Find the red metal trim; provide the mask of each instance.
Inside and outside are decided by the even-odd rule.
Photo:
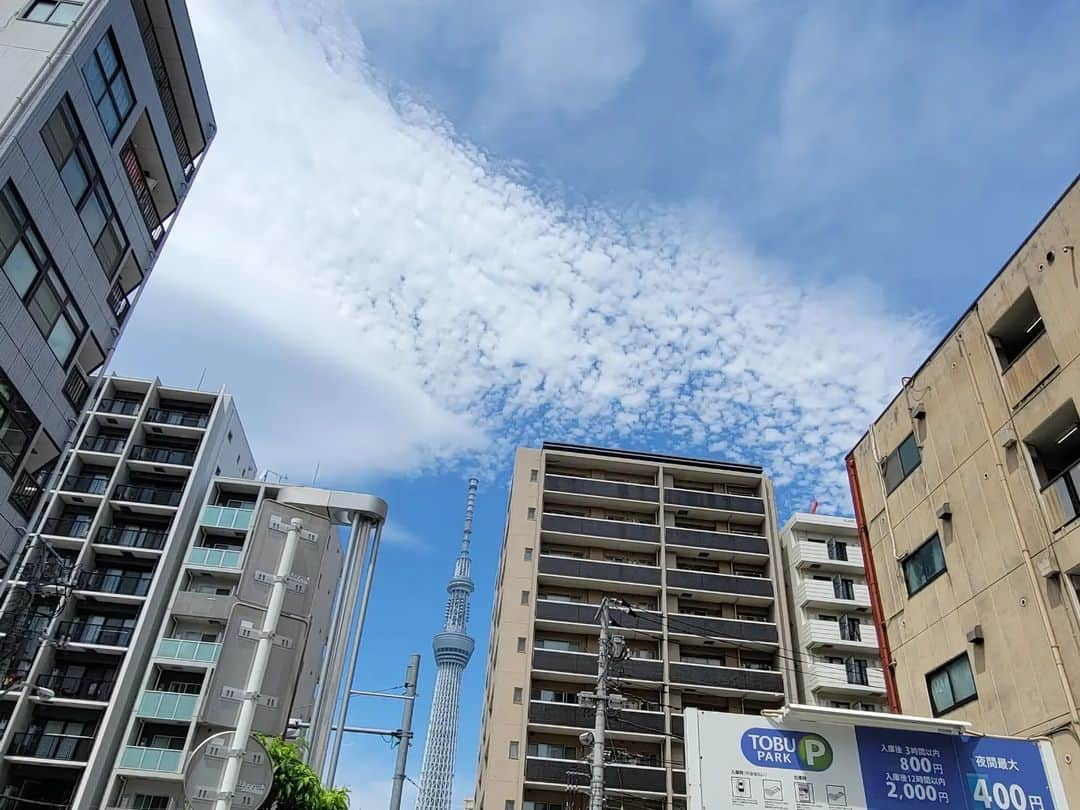
[[[887,700],[891,712],[901,714],[901,708],[893,661],[889,644],[877,576],[872,553],[867,525],[855,463],[853,454],[846,456],[846,463],[850,488],[852,496],[859,540],[862,551],[873,617],[883,668]]]

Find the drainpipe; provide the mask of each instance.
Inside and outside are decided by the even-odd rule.
[[[895,673],[895,663],[892,657],[879,587],[868,530],[858,477],[853,453],[846,456],[846,463],[850,488],[852,496],[859,540],[864,560],[864,565],[878,645],[882,660],[887,699],[890,711],[895,714],[902,713]]]

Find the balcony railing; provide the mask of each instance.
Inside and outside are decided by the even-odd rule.
[[[152,574],[118,574],[106,572],[84,571],[79,574],[77,582],[77,589],[119,595],[146,597],[152,582]]]
[[[33,732],[22,732],[14,735],[9,754],[19,756],[53,760],[85,762],[89,757],[94,741],[93,737],[74,736]]]
[[[173,773],[179,772],[183,758],[183,750],[143,747],[130,745],[125,747],[121,757],[120,767],[126,769]]]
[[[800,603],[816,603],[828,605],[845,604],[859,608],[869,608],[869,593],[866,584],[854,583],[849,586],[845,583],[826,580],[816,580],[812,579],[801,582],[797,587],[797,593]]]
[[[857,667],[853,662],[849,661],[845,663],[833,663],[815,662],[806,670],[807,685],[810,690],[837,691],[847,691],[862,694],[869,692],[884,692],[885,686],[883,668],[875,666]]]
[[[545,574],[594,580],[603,580],[636,584],[660,586],[661,570],[656,566],[598,561],[542,554],[539,559],[539,573]]]
[[[68,376],[62,390],[65,397],[72,406],[76,412],[81,411],[89,395],[90,389],[89,383],[79,370],[76,363],[71,368]]]
[[[1067,525],[1080,516],[1080,461],[1073,466],[1057,476],[1043,490],[1043,496],[1046,502],[1054,529]]]
[[[778,630],[774,623],[766,621],[752,621],[684,614],[668,614],[668,632],[673,635],[686,635],[728,639],[766,644],[778,644]]]
[[[705,591],[769,598],[773,597],[773,587],[770,579],[763,577],[742,576],[678,569],[667,569],[667,580],[669,588]]]
[[[802,633],[808,643],[837,646],[876,647],[876,636],[871,626],[858,623],[840,622],[828,620],[812,619],[804,624]]]
[[[117,280],[111,288],[107,298],[107,303],[115,318],[118,324],[123,323],[131,307],[128,297],[124,292],[119,280]]]
[[[768,544],[765,537],[756,535],[747,535],[736,533],[713,532],[705,530],[668,526],[665,530],[666,542],[670,545],[676,545],[742,554],[768,555]]]
[[[190,466],[195,458],[195,451],[162,447],[154,447],[142,445],[137,445],[132,448],[129,456],[130,460],[144,461],[159,464],[168,464]]]
[[[536,619],[557,622],[585,624],[598,626],[599,622],[597,615],[598,605],[594,604],[538,599],[536,605]],[[634,629],[658,633],[662,632],[662,619],[659,613],[653,611],[635,610],[633,614],[619,613],[612,622],[625,629]]]
[[[216,662],[221,647],[220,643],[168,638],[161,638],[157,652],[158,657],[167,659],[211,664]]]
[[[131,416],[136,415],[143,401],[124,398],[104,398],[98,403],[97,411],[114,414]]]
[[[538,701],[532,700],[529,706],[529,718],[531,722],[563,727],[582,728],[592,728],[594,721],[594,711],[587,707],[575,704]],[[661,735],[665,734],[664,723],[664,716],[662,712],[635,711],[623,709],[616,715],[609,715],[607,728],[618,731],[641,732]]]
[[[205,413],[192,412],[173,409],[152,408],[147,411],[146,422],[186,427],[201,428],[206,427],[209,421],[209,415]]]
[[[659,489],[655,486],[559,475],[544,475],[544,487],[547,491],[573,494],[577,494],[616,499],[644,501],[654,503],[658,502]]]
[[[86,436],[80,444],[80,449],[88,451],[110,454],[120,454],[126,441],[126,437],[102,435],[95,435],[93,436]]]
[[[597,658],[595,654],[557,651],[553,650],[535,649],[533,653],[533,670],[542,670],[596,677],[597,669]],[[624,678],[651,681],[661,681],[663,676],[663,667],[660,661],[641,659],[628,659],[617,663],[616,676]]]
[[[167,531],[134,526],[111,526],[100,528],[97,533],[96,542],[101,544],[152,550],[159,550],[163,548],[167,537]]]
[[[64,491],[75,492],[97,495],[102,495],[108,489],[109,477],[76,475],[68,475],[63,478],[60,489]]]
[[[25,518],[30,518],[44,490],[44,486],[41,479],[45,476],[37,477],[23,470],[19,475],[8,497],[9,503]]]
[[[120,150],[120,160],[128,179],[149,235],[156,247],[164,235],[164,226],[153,200],[146,178],[146,174],[139,160],[137,152],[130,138]]]
[[[152,20],[148,17],[146,24],[140,27],[143,42],[174,145],[176,149],[185,177],[190,176],[194,167],[192,156],[180,117],[176,100],[154,28]]]
[[[42,522],[41,534],[79,539],[85,539],[88,535],[92,519],[90,515],[70,517],[61,516],[47,519]]]
[[[99,624],[92,624],[79,620],[61,622],[58,626],[57,633],[59,638],[69,643],[75,643],[117,647],[128,647],[133,633],[133,628],[111,627]]]
[[[174,721],[189,721],[193,719],[198,702],[198,694],[186,694],[163,691],[148,691],[144,692],[137,708],[137,716],[143,718]]]
[[[784,691],[783,680],[780,672],[684,662],[669,662],[669,668],[671,681],[683,684],[708,686],[738,691],[748,691],[781,695]]]
[[[137,485],[125,484],[117,487],[114,494],[116,500],[174,507],[178,505],[182,497],[182,490],[146,485]]]
[[[587,786],[589,782],[589,772],[587,764],[571,760],[550,759],[528,756],[525,765],[525,781],[543,783],[556,785],[565,790],[567,785]],[[637,791],[655,793],[666,793],[666,769],[662,767],[651,767],[607,764],[604,768],[605,782],[612,791]]]
[[[664,493],[665,504],[669,506],[681,506],[712,509],[730,512],[739,512],[760,515],[764,515],[764,501],[757,497],[726,494],[674,488],[665,488]]]
[[[253,513],[253,509],[236,507],[209,505],[204,508],[201,523],[206,526],[229,529],[247,530],[250,526]]]
[[[240,569],[243,551],[239,550],[206,548],[207,547],[192,547],[189,552],[188,563],[198,565],[223,569]]]
[[[803,540],[793,545],[793,564],[799,567],[809,566],[820,569],[851,570],[863,568],[863,559],[861,549],[855,541],[834,547],[835,551],[831,550],[827,544],[822,542],[813,542]]]
[[[551,513],[545,513],[542,517],[542,530],[550,532],[601,537],[615,539],[623,539],[655,543],[659,543],[660,531],[658,525],[571,516]]]
[[[81,676],[65,675],[61,670],[52,673],[38,676],[37,685],[51,690],[60,698],[100,701],[107,701],[111,694],[115,681],[115,672],[110,673],[107,677],[91,679]]]

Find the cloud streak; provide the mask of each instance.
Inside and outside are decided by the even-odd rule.
[[[356,448],[334,440],[334,421],[379,419],[376,451],[364,462],[389,473],[457,459],[502,469],[514,444],[552,438],[691,451],[760,462],[798,499],[813,494],[825,504],[843,509],[848,501],[840,458],[930,341],[924,322],[892,313],[875,289],[803,282],[796,268],[769,261],[703,212],[692,210],[615,211],[569,205],[535,191],[528,176],[509,169],[455,135],[450,123],[409,95],[390,95],[364,60],[362,39],[332,2],[290,11],[257,2],[214,3],[205,0],[190,4],[221,129],[156,281],[231,314],[213,327],[225,344],[243,341],[245,330],[229,331],[229,322],[249,324],[289,346],[287,375],[296,382],[280,393],[299,411],[311,414],[311,436],[271,443],[271,455],[284,454],[302,470],[319,460],[329,475],[345,474],[357,466]],[[148,294],[144,324],[164,315],[169,303]],[[329,386],[335,408],[349,401],[350,412],[333,417],[319,394]],[[304,386],[307,369],[319,369],[317,386]],[[394,394],[394,409],[376,404],[386,390]],[[243,413],[262,406],[241,396]]]

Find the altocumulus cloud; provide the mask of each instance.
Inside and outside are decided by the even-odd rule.
[[[407,96],[390,96],[366,60],[362,39],[335,2],[287,5],[253,0],[190,3],[221,129],[142,313],[142,326],[167,324],[174,301],[189,300],[217,314],[205,324],[219,358],[243,355],[253,333],[267,337],[266,352],[244,366],[264,363],[272,350],[291,372],[272,386],[225,375],[250,423],[285,407],[305,416],[304,430],[280,431],[258,442],[262,455],[299,467],[319,460],[330,475],[407,472],[452,459],[508,461],[513,444],[553,438],[712,453],[761,463],[799,499],[810,493],[841,509],[848,501],[840,459],[930,341],[926,323],[890,311],[874,289],[806,282],[792,269],[765,259],[703,214],[694,211],[622,212],[569,206],[463,140],[439,114]]]

